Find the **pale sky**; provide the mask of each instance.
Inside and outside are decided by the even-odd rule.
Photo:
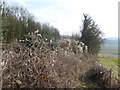
[[[118,1],[120,0],[5,0],[9,3],[19,4],[20,5],[24,7],[36,17],[38,21],[43,22],[41,23],[46,22],[53,26],[59,30],[61,35],[71,35],[72,33],[79,32],[82,24],[83,17],[83,13],[86,13],[90,15],[99,27],[101,31],[105,33],[104,37],[117,37],[118,35]]]

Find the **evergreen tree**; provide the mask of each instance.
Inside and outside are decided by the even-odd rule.
[[[83,24],[81,32],[82,33],[81,40],[83,42],[88,46],[88,51],[90,54],[97,55],[100,50],[101,43],[102,45],[104,42],[103,38],[102,40],[103,33],[102,32],[95,23],[93,19],[87,14],[83,14],[84,16]]]

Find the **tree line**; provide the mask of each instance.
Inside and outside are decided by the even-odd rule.
[[[52,38],[55,38],[56,39],[60,37],[60,35],[58,29],[52,26],[47,23],[45,23],[41,24],[40,22],[36,21],[34,16],[30,13],[29,12],[28,10],[22,7],[18,6],[13,6],[7,5],[7,3],[3,1],[0,1],[0,10],[1,14],[0,18],[1,17],[0,21],[2,25],[1,28],[2,36],[1,38],[3,43],[10,43],[15,40],[17,39],[18,40],[20,39],[25,35],[34,31],[39,30],[39,34],[40,32],[43,37],[43,38],[47,38],[48,40]]]

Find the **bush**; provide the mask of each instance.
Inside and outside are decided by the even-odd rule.
[[[116,80],[114,80],[116,79],[112,77],[112,71],[111,70],[107,70],[107,69],[101,66],[97,65],[93,67],[85,73],[83,81],[87,83],[89,86],[93,86],[99,88],[117,88],[118,86],[118,84]]]

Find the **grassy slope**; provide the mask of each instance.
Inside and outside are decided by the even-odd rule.
[[[120,66],[120,64],[118,64],[118,61],[120,61],[118,57],[120,56],[120,53],[118,49],[118,42],[117,44],[114,40],[111,44],[111,42],[108,42],[104,45],[102,45],[100,53],[98,59],[99,63],[100,63],[105,67],[109,69],[113,68],[111,69],[113,69],[114,76],[118,78],[118,66]],[[120,81],[120,78],[119,79]]]
[[[115,55],[120,54],[118,51],[118,46],[116,45],[106,45],[102,46],[100,53],[105,54],[114,54]]]
[[[109,54],[99,54],[98,61],[100,63],[105,67],[108,69],[113,69],[113,74],[115,78],[120,80],[120,76],[118,79],[118,65],[119,67],[118,62],[118,58],[117,60],[118,56],[117,55]]]

